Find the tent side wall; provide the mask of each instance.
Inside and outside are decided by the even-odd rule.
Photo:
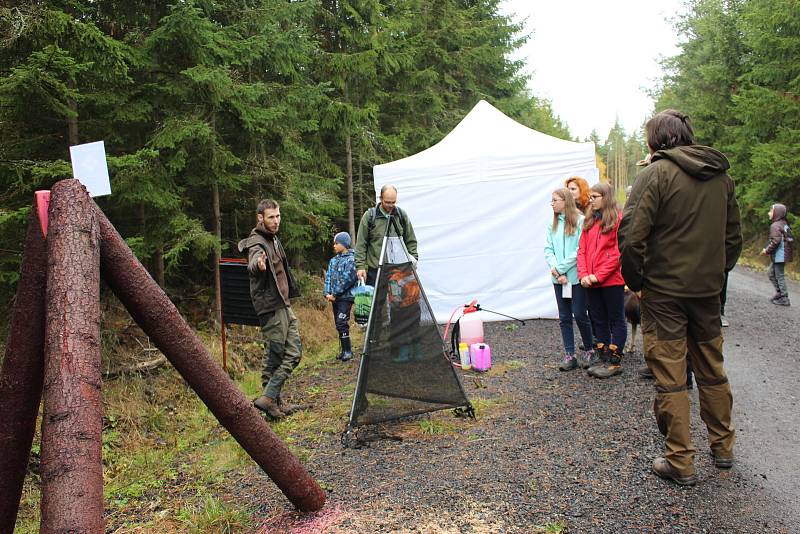
[[[420,259],[418,270],[438,322],[445,322],[455,308],[476,298],[486,308],[522,318],[556,318],[557,312],[549,270],[543,256],[546,226],[553,220],[550,202],[552,190],[562,186],[565,179],[573,175],[583,176],[591,183],[598,181],[593,144],[572,143],[570,149],[561,154],[528,154],[496,158],[476,157],[462,154],[450,161],[414,161],[413,157],[394,163],[376,166],[374,170],[376,192],[385,184],[394,184],[399,192],[398,204],[408,213],[418,238]],[[501,320],[495,316],[487,316],[485,320]]]

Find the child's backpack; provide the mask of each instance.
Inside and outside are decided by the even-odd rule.
[[[357,324],[362,325],[366,325],[369,319],[374,292],[374,287],[370,285],[365,285],[364,280],[359,280],[358,284],[353,291],[354,295],[354,317]]]
[[[784,261],[788,262],[792,261],[793,257],[793,246],[794,240],[792,231],[789,225],[785,224],[783,231],[784,251]]]

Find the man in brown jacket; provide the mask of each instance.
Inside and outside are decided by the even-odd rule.
[[[291,308],[290,299],[300,295],[290,269],[285,252],[277,235],[281,220],[280,209],[276,200],[264,199],[257,206],[257,224],[248,237],[239,242],[239,251],[247,253],[251,298],[260,323],[265,346],[262,373],[262,394],[254,401],[254,405],[274,419],[278,419],[294,411],[299,407],[283,403],[280,396],[283,385],[300,361],[302,354],[302,347],[298,329],[298,321]]]
[[[656,379],[655,416],[659,429],[666,438],[664,458],[655,458],[653,469],[657,475],[681,485],[694,485],[696,481],[694,462],[695,449],[690,438],[689,397],[686,387],[687,356],[692,363],[699,392],[701,416],[707,427],[711,451],[717,468],[730,468],[733,461],[734,429],[731,421],[732,393],[723,367],[722,338],[720,322],[720,296],[726,272],[735,265],[742,248],[740,214],[732,179],[726,174],[729,164],[725,156],[715,149],[694,144],[694,135],[688,116],[675,110],[667,110],[655,115],[645,126],[647,143],[652,154],[651,163],[637,177],[623,213],[619,236],[623,277],[631,290],[641,292],[641,317],[646,360]]]

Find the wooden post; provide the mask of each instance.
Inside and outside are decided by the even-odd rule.
[[[45,239],[35,202],[29,216],[21,267],[0,376],[0,471],[2,478],[0,485],[0,533],[13,533],[17,515],[40,403],[43,380],[47,252]]]
[[[47,243],[47,275],[44,386],[44,413],[42,425],[41,466],[42,490],[41,513],[41,533],[79,532],[84,533],[100,533],[104,532],[103,513],[103,478],[101,453],[102,414],[99,306],[100,260],[99,235],[95,207],[86,190],[77,180],[64,180],[52,186]]]
[[[175,367],[219,421],[268,475],[295,506],[302,511],[317,511],[325,504],[325,493],[278,437],[274,434],[265,420],[214,360],[207,349],[185,321],[164,292],[153,280],[102,212],[95,207],[101,235],[101,269],[103,277],[137,323]]]

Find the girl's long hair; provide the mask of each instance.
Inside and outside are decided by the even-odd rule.
[[[565,187],[569,188],[568,187],[571,182],[575,182],[579,189],[579,205],[577,206],[579,210],[584,210],[589,207],[589,186],[587,181],[581,177],[577,176],[572,176],[565,181]]]
[[[580,213],[576,206],[572,193],[567,188],[561,188],[553,191],[553,194],[564,200],[565,230],[564,229],[565,235],[574,235],[578,225],[578,220]],[[557,229],[558,223],[558,215],[555,211],[553,214],[552,230],[554,233]]]
[[[619,213],[618,205],[614,194],[614,190],[611,185],[604,183],[597,183],[591,187],[591,191],[602,195],[603,199],[603,206],[600,211],[600,216],[596,217],[591,206],[586,209],[583,230],[588,231],[594,224],[597,219],[601,222],[601,233],[606,233],[613,230],[617,226]]]

